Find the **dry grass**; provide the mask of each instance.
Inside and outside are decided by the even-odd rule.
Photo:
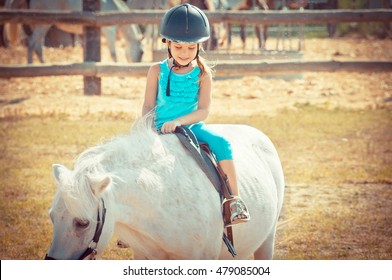
[[[275,259],[392,259],[392,229],[390,225],[392,218],[392,138],[391,123],[392,73],[352,73],[338,72],[334,73],[303,73],[298,80],[270,79],[255,76],[232,79],[217,79],[214,84],[214,104],[209,122],[251,124],[268,134],[277,147],[282,161],[287,181],[286,197],[276,244]],[[0,170],[1,174],[0,203],[0,259],[41,259],[50,245],[52,230],[48,212],[55,189],[50,169],[53,163],[61,163],[71,167],[74,159],[86,148],[117,135],[127,132],[133,119],[139,115],[144,92],[145,78],[126,78],[108,77],[103,79],[103,94],[99,97],[83,97],[83,78],[70,76],[17,79],[0,79]],[[338,39],[310,39],[306,41],[304,57],[310,59],[362,60],[392,60],[392,40]],[[47,62],[80,61],[82,53],[80,48],[46,49]],[[1,64],[25,63],[26,50],[23,46],[12,49],[0,49]],[[131,251],[116,248],[114,238],[104,255],[105,259],[131,259]],[[103,53],[104,60],[108,61],[108,53]]]
[[[281,219],[290,221],[278,231],[278,237],[275,258],[285,259],[392,259],[392,243],[390,237],[392,233],[389,223],[392,217],[392,210],[390,204],[392,197],[391,185],[385,184],[378,185],[373,184],[325,185],[293,185],[287,186],[285,208]]]
[[[391,113],[385,110],[365,111],[336,110],[332,111],[311,106],[300,106],[296,110],[281,111],[274,116],[256,115],[251,117],[212,115],[210,122],[249,123],[264,131],[275,143],[281,156],[288,184],[282,221],[288,221],[278,231],[275,259],[391,259],[392,249],[390,221],[392,214],[392,192],[391,135],[389,127],[391,120]],[[131,120],[111,116],[78,120],[58,116],[31,118],[2,118],[0,134],[2,144],[0,165],[1,177],[1,259],[41,259],[49,247],[52,229],[48,214],[48,210],[55,190],[51,173],[51,164],[59,162],[71,167],[74,159],[84,149],[97,143],[128,131]],[[131,251],[115,248],[115,238],[104,255],[104,259],[124,259],[131,257]]]

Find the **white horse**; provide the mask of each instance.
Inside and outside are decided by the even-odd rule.
[[[118,28],[125,40],[125,55],[128,62],[140,62],[143,54],[143,50],[141,41],[143,37],[137,25],[133,24],[128,25],[119,25]],[[53,11],[82,11],[82,0],[30,0],[29,9]],[[28,39],[28,52],[27,59],[28,63],[33,63],[33,53],[36,53],[41,63],[45,62],[44,61],[43,51],[44,39],[48,31],[52,25],[48,24],[40,25],[42,24],[34,26],[33,32]],[[116,42],[117,26],[107,26],[101,28],[102,33],[105,35],[112,60],[117,62],[116,47]],[[130,10],[125,3],[120,0],[101,0],[101,11],[128,11]],[[56,24],[56,27],[64,31],[79,35],[83,35],[83,27],[79,25],[61,24]],[[14,6],[16,7],[20,4],[16,2],[26,2],[26,0],[7,0],[6,7],[12,8]]]
[[[54,165],[54,175],[58,188],[49,214],[53,223],[53,240],[45,259],[88,259],[95,255],[98,259],[114,234],[133,249],[134,259],[233,259],[222,240],[224,229],[219,195],[207,177],[190,154],[173,134],[159,135],[151,129],[151,120],[147,117],[136,122],[130,133],[86,150],[80,155],[75,164],[74,170],[70,170],[61,165]],[[276,228],[283,202],[284,190],[284,177],[279,157],[271,141],[261,132],[249,126],[243,125],[210,125],[217,131],[221,133],[231,141],[237,168],[241,196],[247,204],[251,215],[251,221],[233,227],[234,243],[237,254],[236,259],[244,259],[253,255],[255,259],[272,259],[273,255]]]

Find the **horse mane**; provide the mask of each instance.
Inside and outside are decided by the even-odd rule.
[[[91,210],[96,208],[101,194],[95,194],[92,185],[94,182],[98,183],[107,177],[111,178],[111,185],[106,189],[105,194],[111,192],[107,190],[115,187],[117,181],[122,179],[116,174],[116,170],[135,168],[142,162],[146,165],[153,164],[159,159],[162,160],[168,154],[156,132],[152,129],[153,125],[154,114],[150,113],[134,122],[129,133],[112,139],[87,149],[79,155],[75,162],[74,169],[64,178],[60,187],[60,191],[67,208],[72,214],[80,218],[91,219],[95,212]]]

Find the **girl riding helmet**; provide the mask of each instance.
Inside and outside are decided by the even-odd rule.
[[[161,22],[160,33],[163,38],[162,41],[165,42],[167,40],[179,43],[198,43],[195,59],[199,56],[199,44],[209,39],[210,35],[210,27],[209,22],[205,14],[198,8],[189,4],[183,4],[172,8],[166,12]],[[166,95],[170,97],[170,77],[173,67],[186,67],[190,64],[182,65],[175,60],[173,60],[173,65],[170,69],[166,91]],[[172,56],[169,43],[168,50],[169,58],[173,57]]]
[[[160,34],[166,39],[172,41],[182,43],[200,43],[205,41],[209,39],[210,35],[210,27],[209,22],[205,14],[198,8],[192,5],[188,4],[184,4],[182,5],[176,6],[167,11],[163,18],[161,22]]]

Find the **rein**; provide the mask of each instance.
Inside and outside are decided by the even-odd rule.
[[[96,227],[94,236],[90,243],[88,247],[84,252],[79,258],[79,260],[83,260],[90,256],[89,260],[95,260],[95,256],[97,255],[97,251],[96,250],[98,242],[102,233],[103,227],[105,222],[106,214],[106,210],[104,201],[101,197],[102,207],[102,217],[101,219],[100,212],[100,207],[98,206],[97,224]],[[57,259],[51,257],[46,254],[45,256],[45,260],[55,260]]]

